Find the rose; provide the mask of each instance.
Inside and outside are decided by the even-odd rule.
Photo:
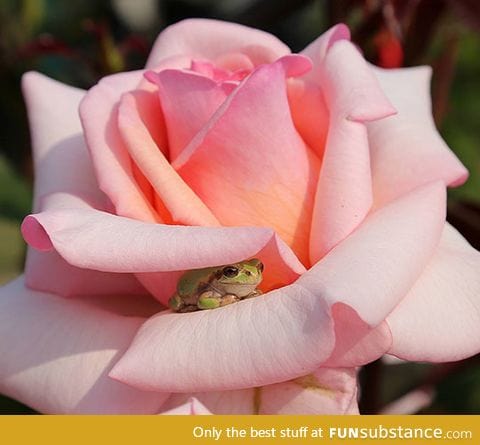
[[[145,70],[108,76],[86,93],[32,73],[25,75],[24,88],[31,124],[36,173],[35,214],[26,218],[21,230],[30,246],[25,276],[2,289],[0,390],[44,412],[152,412],[179,410],[221,413],[324,413],[355,412],[355,368],[388,353],[410,360],[451,361],[479,352],[479,256],[452,227],[445,225],[445,186],[462,184],[468,173],[437,134],[431,117],[428,87],[430,72],[427,67],[388,71],[369,66],[349,41],[348,29],[343,24],[330,29],[298,55],[290,55],[288,48],[271,35],[238,25],[206,20],[186,20],[166,29],[157,39]],[[166,304],[183,270],[239,261],[257,255],[265,264],[264,295],[215,310],[181,314],[161,310],[144,291]]]

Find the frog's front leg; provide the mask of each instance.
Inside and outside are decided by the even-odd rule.
[[[223,295],[215,291],[211,290],[208,290],[201,293],[198,299],[197,305],[199,309],[205,310],[206,309],[213,309],[224,306],[239,301],[238,297],[232,294]]]

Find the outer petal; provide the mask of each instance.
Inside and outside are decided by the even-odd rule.
[[[304,143],[293,126],[286,93],[285,76],[301,73],[310,68],[308,58],[288,56],[275,63],[258,68],[231,94],[214,116],[172,165],[212,211],[221,223],[228,226],[239,225],[260,225],[274,228],[285,242],[292,247],[304,264],[308,264],[309,226],[319,166],[319,159]]]
[[[354,46],[346,40],[340,40],[331,47],[320,62],[314,60],[314,64],[321,64],[317,68],[319,76],[317,80],[323,90],[330,113],[330,121],[327,140],[316,195],[310,243],[310,259],[313,264],[355,229],[369,212],[372,201],[369,149],[365,122],[383,118],[390,115],[395,111],[383,94],[374,75]]]
[[[168,388],[176,392],[183,392],[246,388],[285,381],[314,371],[331,356],[335,348],[335,321],[332,307],[341,302],[355,310],[358,317],[371,326],[378,326],[405,295],[421,273],[435,249],[444,223],[445,191],[442,184],[436,183],[412,193],[371,215],[358,230],[336,247],[321,261],[292,284],[259,297],[211,311],[183,314],[161,313],[148,320],[139,331],[130,348],[110,374],[116,378],[143,389],[158,390]],[[358,339],[366,336],[363,323],[356,322],[352,313],[350,329],[358,330]],[[339,341],[343,348],[347,340],[343,338]],[[377,348],[379,356],[386,351]]]
[[[471,247],[457,231],[447,224],[444,229],[438,249],[420,278],[407,296],[387,319],[393,336],[393,344],[389,353],[408,360],[417,360],[438,362],[459,360],[478,353],[480,348],[480,253]]]
[[[0,391],[23,402],[42,412],[49,413],[156,413],[168,394],[142,392],[109,379],[107,375],[112,365],[129,344],[142,319],[122,317],[75,301],[65,300],[49,294],[31,291],[24,287],[22,279],[18,279],[0,290]]]
[[[237,262],[253,256],[259,256],[265,264],[265,278],[263,283],[267,289],[284,285],[294,281],[305,269],[292,252],[271,229],[253,227],[219,228],[174,226],[145,223],[89,209],[73,209],[42,213],[27,217],[22,225],[22,231],[27,242],[34,247],[46,250],[54,248],[70,263],[80,267],[112,272],[130,272],[142,274],[142,282],[147,284],[152,282],[143,279],[144,274],[150,272],[171,272]],[[155,281],[160,287],[148,289],[164,303],[172,293],[172,276],[168,275],[167,293],[162,286],[162,280]]]
[[[22,82],[27,105],[30,123],[35,171],[35,195],[34,206],[35,210],[69,207],[73,205],[92,206],[102,209],[110,209],[111,204],[98,187],[82,134],[82,130],[78,116],[78,104],[86,92],[62,84],[37,73],[31,72],[24,75]],[[88,293],[107,294],[126,292],[137,294],[145,291],[131,274],[117,275],[84,270],[69,265],[54,252],[47,254],[29,251],[26,266],[26,282],[28,286],[39,290],[50,291],[63,295],[76,295]]]
[[[249,56],[255,64],[270,62],[290,52],[289,48],[274,36],[269,33],[237,24],[220,21],[203,19],[189,19],[177,23],[166,28],[157,39],[150,54],[147,64],[147,68],[153,68],[166,58],[177,55],[187,55],[193,58],[203,58],[209,60],[214,60],[228,53],[243,53]]]
[[[350,369],[319,369],[314,373],[294,380],[261,387],[229,391],[214,391],[190,395],[178,393],[172,395],[161,409],[170,409],[181,404],[186,400],[201,401],[208,411],[214,414],[271,414],[349,414],[358,411],[356,400],[357,389],[356,372]],[[188,401],[182,407],[188,407]]]
[[[436,180],[443,180],[447,185],[458,186],[466,180],[468,172],[447,146],[436,130],[431,111],[430,87],[431,67],[422,67],[387,70],[372,67],[383,89],[398,111],[397,115],[384,120],[368,123],[368,133],[371,151],[372,176],[375,206],[379,207],[418,186]]]

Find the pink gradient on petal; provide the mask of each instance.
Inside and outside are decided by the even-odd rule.
[[[288,98],[293,121],[297,130],[300,134],[308,146],[313,149],[320,159],[322,159],[325,148],[329,124],[329,113],[321,90],[319,86],[312,82],[306,82],[301,78],[297,79],[289,79],[287,84],[288,88]]]
[[[74,297],[114,295],[122,295],[127,294],[131,296],[144,295],[147,291],[132,274],[123,273],[119,274],[79,268],[69,265],[56,251],[40,252],[29,248],[25,268],[25,285],[32,289],[56,294],[66,298]]]
[[[23,75],[22,86],[26,101],[31,130],[35,171],[35,187],[34,208],[38,210],[78,207],[93,207],[110,211],[112,206],[109,200],[99,189],[82,133],[82,129],[78,114],[78,105],[86,92],[60,83],[38,73],[31,72]],[[36,252],[30,250],[27,255],[26,278],[27,285],[36,289],[53,292],[65,296],[76,296],[88,293],[105,294],[114,294],[119,291],[137,294],[145,291],[134,277],[128,274],[119,275],[81,269],[69,265],[55,252]],[[30,235],[32,244],[39,243],[36,247],[47,251],[51,249],[49,238],[40,226],[30,219],[26,217],[23,227],[25,233]]]
[[[230,95],[206,126],[195,137],[188,146],[172,164],[223,225],[251,225],[272,227],[295,252],[304,264],[308,264],[308,241],[311,212],[319,167],[319,161],[315,154],[306,146],[296,130],[291,119],[286,93],[285,77],[287,73],[297,75],[310,68],[310,61],[303,57],[286,56],[274,64],[262,66],[255,71]]]
[[[215,391],[190,393],[173,393],[161,409],[175,409],[180,405],[185,411],[190,400],[199,400],[212,414],[229,415],[241,415],[262,414],[266,415],[283,414],[291,415],[320,414],[349,414],[358,410],[356,397],[357,389],[356,372],[352,369],[325,369],[321,368],[310,375],[293,380],[260,387],[226,391]]]
[[[320,85],[324,94],[330,116],[328,134],[315,198],[310,245],[310,260],[314,264],[333,247],[350,234],[363,220],[370,210],[373,201],[370,166],[370,154],[365,121],[380,119],[390,115],[395,111],[383,93],[377,80],[365,61],[351,43],[344,39],[334,44],[326,54],[321,64],[316,82]]]
[[[170,160],[172,163],[224,101],[229,92],[214,80],[204,76],[185,71],[175,70],[164,70],[154,75],[149,75],[149,80],[153,81],[158,87],[159,97],[164,111],[169,141]]]
[[[112,201],[118,214],[147,221],[158,221],[159,218],[151,203],[147,202],[140,188],[134,179],[130,159],[119,133],[117,124],[118,114],[118,101],[122,93],[135,89],[142,78],[142,71],[136,71],[108,76],[102,79],[97,85],[90,89],[80,105],[80,116],[100,187]]]
[[[147,68],[153,68],[162,60],[171,56],[183,54],[191,57],[212,60],[232,52],[246,54],[255,64],[268,63],[290,52],[289,48],[274,36],[269,33],[237,24],[214,20],[202,19],[187,19],[170,26],[163,30],[155,42],[147,63]]]
[[[45,230],[38,222],[35,218],[31,216],[27,216],[23,221],[21,227],[22,234],[26,242],[31,246],[40,251],[49,251],[53,249],[53,246],[49,237]]]
[[[151,133],[145,123],[150,111],[156,110],[152,105],[155,93],[136,91],[123,96],[120,102],[119,111],[119,127],[125,146],[133,160],[154,188],[158,199],[155,206],[163,216],[164,221],[170,223],[175,222],[190,225],[204,225],[215,226],[219,224],[208,208],[195,194],[172,167],[152,137]]]
[[[432,117],[430,91],[431,67],[421,67],[387,70],[371,67],[379,81],[381,86],[398,111],[397,115],[367,125],[371,156],[372,180],[375,207],[380,207],[416,187],[435,180],[443,180],[447,185],[456,186],[461,185],[468,178],[468,172],[448,147],[437,131]]]
[[[182,314],[163,312],[149,319],[139,331],[130,348],[109,375],[114,378],[144,390],[162,391],[165,387],[174,392],[216,391],[249,388],[289,380],[313,371],[330,355],[334,345],[333,324],[326,304],[313,290],[294,284],[261,296],[214,310]],[[191,334],[193,328],[195,335]]]
[[[385,318],[404,297],[426,267],[438,244],[445,220],[446,206],[446,190],[442,182],[435,182],[417,189],[369,215],[358,229],[333,249],[305,274],[298,279],[297,284],[316,289],[330,305],[341,302],[355,309],[360,317],[372,327],[380,324]]]
[[[19,278],[0,289],[0,352],[2,359],[0,366],[0,392],[25,403],[35,409],[48,414],[72,413],[109,414],[134,413],[139,414],[156,413],[169,394],[142,392],[108,378],[108,372],[129,344],[138,327],[142,322],[142,318],[124,317],[101,310],[75,300],[66,300],[51,294],[25,289],[23,279]]]
[[[437,362],[447,362],[460,360],[480,352],[480,253],[470,246],[466,240],[450,225],[445,224],[440,242],[423,273],[407,295],[387,319],[393,338],[393,343],[389,353],[406,360]]]
[[[330,48],[338,41],[343,40],[350,41],[350,29],[344,24],[340,23],[332,27],[307,46],[301,53],[314,61],[315,65],[314,72],[309,76],[316,77],[317,75],[318,67]]]
[[[337,369],[321,368],[311,374],[291,381],[265,386],[260,389],[259,414],[312,415],[332,415],[349,414],[357,405],[357,382],[355,369]]]
[[[172,290],[171,277],[167,277],[168,287],[163,286],[164,272],[177,272],[183,270],[233,263],[256,256],[260,257],[265,266],[263,286],[268,289],[285,285],[295,280],[305,269],[293,253],[278,237],[271,229],[252,227],[223,228],[172,226],[147,223],[129,219],[90,209],[66,209],[31,215],[45,230],[45,236],[51,240],[55,248],[66,261],[78,267],[110,272],[139,273],[138,277],[156,297],[165,303],[170,295],[164,289]],[[160,273],[157,278],[144,278],[143,273]],[[31,239],[33,235],[26,232],[25,239]],[[44,244],[47,240],[34,240]],[[152,288],[152,283],[159,286]]]
[[[366,364],[375,360],[391,348],[392,338],[388,325],[384,321],[373,329],[359,317],[356,311],[343,303],[335,303],[332,307],[332,316],[335,321],[335,331],[336,343],[335,348],[331,355],[322,366],[335,367],[353,367]]]

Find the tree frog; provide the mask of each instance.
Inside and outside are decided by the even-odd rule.
[[[259,259],[254,258],[234,264],[190,270],[183,274],[178,281],[176,293],[170,298],[168,304],[171,309],[177,312],[189,312],[199,310],[212,309],[227,305],[248,298],[257,296],[262,293],[256,288],[262,280],[263,264]]]

